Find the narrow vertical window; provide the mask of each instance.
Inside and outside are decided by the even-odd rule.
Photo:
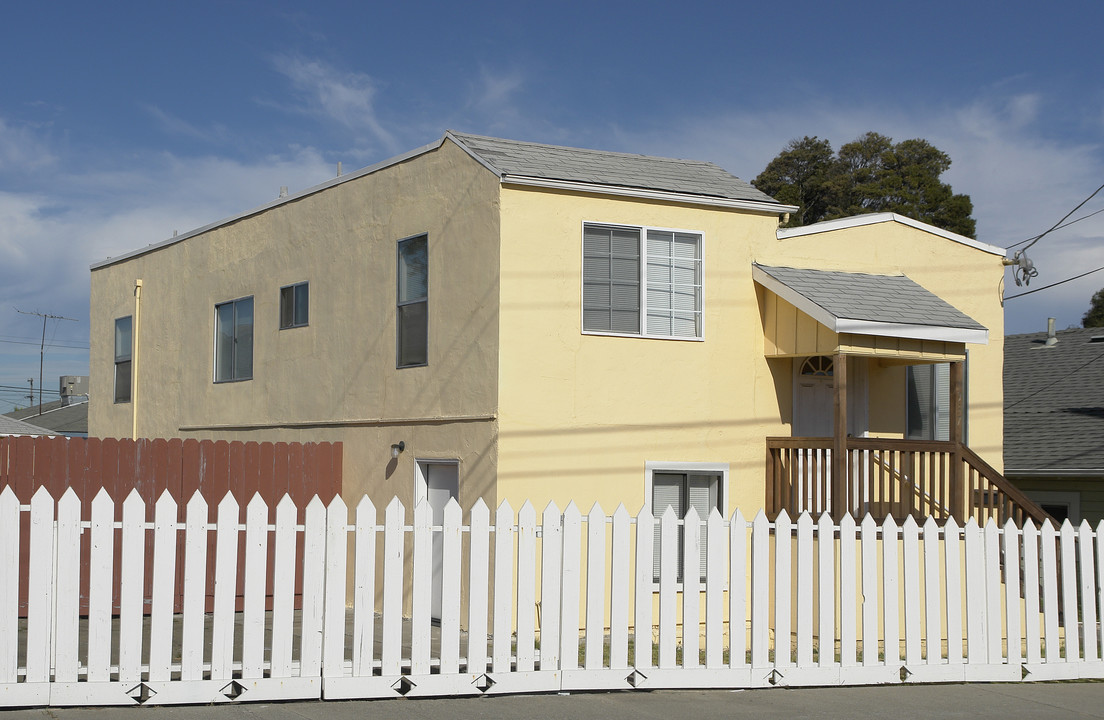
[[[285,329],[306,326],[309,320],[309,284],[305,282],[280,288],[280,329]]]
[[[115,324],[114,379],[114,403],[127,403],[131,401],[132,372],[132,316],[127,316],[116,319]]]
[[[907,371],[907,439],[945,441],[949,439],[950,402],[949,381],[949,367],[948,362],[928,365],[908,366]]]
[[[397,367],[419,366],[428,364],[428,255],[427,238],[425,235],[400,241],[398,245],[397,350]]]
[[[215,305],[216,323],[215,352],[215,382],[247,380],[252,378],[253,362],[253,297],[247,297],[221,304]]]

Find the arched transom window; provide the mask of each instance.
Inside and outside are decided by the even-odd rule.
[[[832,357],[828,356],[814,356],[806,358],[801,367],[800,372],[802,376],[833,376],[834,361]]]

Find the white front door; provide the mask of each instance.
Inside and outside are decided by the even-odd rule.
[[[417,471],[415,502],[428,501],[431,508],[431,525],[438,526],[443,524],[445,507],[450,499],[458,498],[458,462],[418,461]],[[443,535],[442,531],[433,531],[432,536],[432,573],[431,596],[431,617],[440,620],[442,603]]]

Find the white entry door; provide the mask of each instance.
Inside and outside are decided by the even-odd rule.
[[[458,462],[420,461],[417,464],[416,494],[414,502],[429,501],[432,513],[431,525],[439,526],[443,523],[445,507],[450,499],[458,497]],[[443,533],[435,530],[432,534],[432,573],[431,596],[431,617],[440,620],[442,604]]]

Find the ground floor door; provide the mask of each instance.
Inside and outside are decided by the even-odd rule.
[[[450,499],[458,497],[458,461],[418,461],[415,494],[415,502],[428,501],[432,511],[432,525],[439,526],[443,523],[445,507]],[[442,601],[443,533],[439,530],[432,533],[432,557],[431,614],[433,618],[439,620],[441,616]]]

